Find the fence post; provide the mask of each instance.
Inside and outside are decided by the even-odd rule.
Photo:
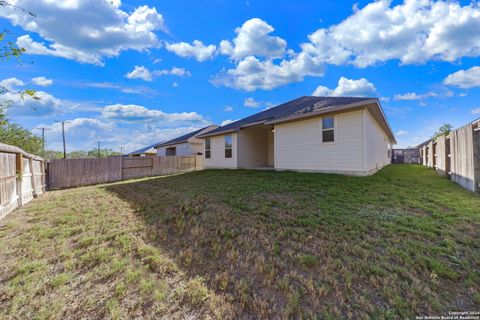
[[[31,176],[32,195],[34,198],[38,197],[38,195],[36,191],[38,189],[36,188],[35,173],[33,163],[33,158],[29,158],[29,165]]]
[[[19,207],[23,206],[23,188],[22,184],[23,172],[23,158],[21,153],[17,153],[16,156],[16,178],[17,190],[18,198],[17,202]]]

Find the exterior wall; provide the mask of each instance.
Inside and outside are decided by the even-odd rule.
[[[369,173],[364,166],[364,145],[363,143],[364,131],[363,125],[364,121],[364,111],[360,110],[335,115],[335,142],[331,143],[321,143],[321,117],[275,125],[275,168],[278,169],[333,172],[357,175],[365,175]]]
[[[368,173],[374,173],[390,163],[389,150],[390,146],[388,136],[381,128],[368,110],[364,110],[364,141],[365,169]]]
[[[211,157],[208,159],[204,157],[204,164],[206,168],[237,168],[237,133],[231,133],[232,137],[232,158],[225,158],[225,135],[221,135],[209,137],[211,146]]]
[[[197,152],[203,153],[203,144],[201,143],[180,143],[182,144],[171,145],[171,147],[176,147],[176,156],[185,156],[196,155],[199,153]],[[166,156],[166,149],[169,147],[159,147],[157,151],[157,156]]]
[[[273,167],[274,167],[274,131],[273,133],[270,129],[268,132],[268,142],[267,140],[268,146],[268,156],[267,154],[268,160],[268,166]]]
[[[238,154],[237,156],[239,168],[247,168],[264,167],[268,166],[268,136],[267,129],[264,125],[259,127],[255,127],[239,130],[237,141],[238,143]]]

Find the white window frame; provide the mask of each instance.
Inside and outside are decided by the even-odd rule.
[[[324,145],[332,144],[336,144],[337,142],[337,117],[335,116],[325,116],[320,119],[320,125],[319,123],[320,129],[320,138],[321,144],[326,144]],[[333,130],[333,141],[329,141],[325,142],[323,140],[323,131]],[[328,118],[332,118],[333,120],[333,128],[329,128],[325,129],[323,127],[323,119],[327,119]]]

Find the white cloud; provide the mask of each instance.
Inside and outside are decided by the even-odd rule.
[[[145,81],[152,81],[153,78],[151,73],[146,67],[142,66],[135,66],[133,70],[125,75],[126,78],[131,79],[141,79]]]
[[[172,69],[168,70],[167,69],[150,71],[146,67],[142,66],[135,66],[133,70],[125,75],[126,78],[131,79],[141,79],[145,81],[152,81],[154,77],[162,76],[165,75],[169,75],[183,77],[187,77],[191,75],[189,71],[184,68],[173,67]]]
[[[215,56],[216,50],[217,50],[215,45],[211,45],[205,46],[202,42],[198,40],[194,40],[192,45],[188,43],[184,42],[176,43],[166,43],[165,48],[169,51],[174,52],[176,55],[187,58],[195,58],[197,61],[202,62],[211,59]]]
[[[31,79],[32,83],[36,84],[36,85],[45,87],[49,86],[53,84],[53,80],[49,79],[45,78],[47,77],[40,76],[42,77],[36,77]]]
[[[21,36],[16,40],[18,45],[25,48],[29,54],[50,55],[75,60],[82,63],[104,65],[104,58],[117,56],[124,50],[135,50],[140,51],[159,46],[159,39],[154,32],[160,30],[166,31],[162,15],[153,7],[141,6],[128,13],[120,9],[120,1],[88,0],[55,1],[49,0],[11,0],[10,4],[19,6],[35,13],[35,18],[21,10],[14,10],[10,7],[0,7],[0,16],[9,20],[13,25],[21,27],[25,30],[38,34],[44,41],[36,42],[28,35]]]
[[[234,69],[230,69],[225,72],[218,75],[210,81],[215,85],[222,85],[228,87],[250,91],[261,89],[268,90],[294,82],[299,82],[303,80],[305,76],[322,76],[324,73],[324,67],[322,63],[304,52],[297,54],[292,54],[292,59],[283,59],[277,64],[270,60],[260,60],[253,56],[249,56],[240,61]]]
[[[401,94],[395,94],[394,97],[395,100],[405,100],[409,101],[416,100],[421,100],[433,97],[437,97],[438,95],[437,93],[433,92],[428,92],[424,94],[420,94],[413,92],[407,92],[409,93]]]
[[[400,130],[396,132],[396,136],[400,137],[408,135],[408,132],[403,130]]]
[[[12,92],[8,92],[0,96],[0,99],[8,101],[7,114],[11,117],[43,117],[55,115],[59,115],[67,111],[66,107],[70,104],[59,99],[43,91],[36,91],[35,97],[33,97]]]
[[[172,85],[172,87],[176,88],[180,85],[176,82],[173,82]]]
[[[424,1],[407,0],[403,3],[391,7],[392,0],[381,0],[370,3],[361,9],[357,9],[354,13],[342,22],[327,29],[322,28],[309,35],[311,45],[310,49],[322,57],[325,62],[331,64],[340,64],[351,63],[359,67],[364,67],[395,59],[400,60],[402,64],[413,64],[424,63],[429,60],[455,61],[463,57],[477,57],[480,53],[480,10],[477,4],[473,2],[469,5],[464,6],[456,2],[422,0]]]
[[[264,21],[258,18],[255,18],[248,20],[240,27],[235,30],[237,36],[232,42],[225,40],[221,41],[220,46],[220,51],[222,54],[230,56],[232,59],[239,60],[248,56],[258,56],[270,58],[279,58],[284,56],[286,52],[286,48],[287,44],[285,40],[277,36],[270,36],[269,34],[273,32],[274,28]]]
[[[470,113],[473,115],[480,115],[480,107],[478,108],[476,108],[472,109]]]
[[[250,97],[244,100],[244,106],[247,107],[252,108],[256,108],[260,107],[261,103],[261,102],[256,101],[254,98]]]
[[[10,78],[4,79],[0,81],[0,87],[2,87],[10,91],[16,91],[20,89],[18,88],[24,86],[24,82],[14,77]]]
[[[451,74],[446,77],[443,82],[446,85],[455,86],[463,89],[467,89],[476,87],[480,87],[480,67],[476,66],[466,70],[461,70]]]
[[[225,112],[230,112],[234,111],[234,108],[232,106],[226,105],[228,106],[225,106],[222,110]]]
[[[333,89],[323,86],[318,86],[312,95],[317,96],[362,96],[376,96],[376,89],[375,85],[368,81],[367,79],[363,78],[357,80],[349,79],[341,77],[338,82],[337,87]]]
[[[143,106],[130,104],[128,105],[117,104],[113,105],[109,105],[105,106],[102,112],[102,117],[108,119],[112,119],[131,122],[142,121],[152,121],[166,123],[173,123],[177,124],[181,122],[206,123],[206,119],[202,116],[195,112],[168,113],[155,109],[149,109]]]

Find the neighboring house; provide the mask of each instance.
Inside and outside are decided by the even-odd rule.
[[[156,143],[155,145],[151,145],[138,150],[132,152],[127,154],[127,156],[131,157],[140,156],[144,157],[145,156],[153,156],[157,154],[157,152],[156,147],[155,149]]]
[[[166,141],[156,145],[155,146],[158,156],[179,156],[202,155],[203,153],[203,140],[196,137],[201,134],[206,133],[219,127],[215,125],[211,125],[198,130],[197,130],[176,138],[171,140]]]
[[[204,139],[205,163],[206,168],[274,168],[280,170],[294,170],[338,173],[352,175],[370,175],[390,163],[390,148],[396,141],[378,99],[374,98],[344,97],[317,97],[305,96],[274,107],[200,135]]]

